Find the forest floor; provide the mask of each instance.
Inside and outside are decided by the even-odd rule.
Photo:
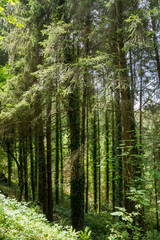
[[[53,239],[58,240],[71,240],[82,239],[79,233],[76,233],[70,226],[64,227],[55,223],[49,223],[44,216],[44,215],[36,212],[35,208],[29,208],[25,202],[21,203],[14,199],[7,197],[7,198],[0,192],[0,239],[3,240],[49,240]],[[85,240],[88,238],[82,238]]]
[[[92,239],[95,240],[107,239],[107,231],[106,224],[107,218],[109,221],[109,216],[110,215],[105,212],[98,214],[94,212],[90,212],[89,214],[85,214],[85,227],[89,227],[89,228],[92,232]],[[53,213],[54,223],[60,225],[64,227],[71,226],[71,215],[68,195],[66,195],[65,197],[64,195],[64,199],[63,204],[61,201],[59,205],[54,205],[54,209]],[[4,196],[9,197],[13,199],[17,199],[18,197],[18,191],[17,193],[18,186],[14,183],[12,183],[12,188],[11,186],[10,188],[4,178],[4,181],[0,183],[0,191]],[[35,207],[40,214],[42,212],[39,206],[35,204],[31,201],[30,200],[27,204],[28,207]]]
[[[77,238],[77,234],[71,230],[71,215],[70,206],[69,195],[64,195],[63,202],[60,202],[59,205],[54,205],[53,214],[54,220],[52,224],[48,225],[42,214],[42,210],[38,204],[32,202],[32,200],[26,203],[23,198],[22,204],[14,200],[18,198],[18,191],[17,193],[18,186],[14,183],[12,183],[12,187],[8,187],[5,177],[3,182],[0,179],[0,239],[9,240],[19,240],[17,239],[24,240],[28,239],[31,240],[44,240],[49,239],[74,240],[78,239],[99,240],[107,240],[110,234],[110,230],[114,225],[116,220],[116,224],[120,224],[118,219],[112,218],[109,210],[101,212],[100,214],[90,211],[89,214],[85,214],[85,220],[84,224],[91,232],[91,238]],[[150,240],[160,240],[160,235],[155,229],[149,231],[145,239]],[[41,233],[38,238],[34,236],[38,233],[37,226],[41,229]],[[57,238],[49,238],[50,235],[51,237],[54,230]],[[26,224],[24,226],[25,232],[23,229],[24,219],[27,214],[28,218],[25,220]],[[37,214],[35,218],[35,222],[33,220],[34,212]],[[5,195],[6,199],[6,203],[2,201]],[[32,220],[35,225],[35,227],[32,226]],[[24,212],[24,216],[21,216],[21,210],[23,214]],[[17,229],[21,229],[19,234]],[[41,223],[42,222],[43,229],[42,230]],[[28,223],[29,225],[29,229],[27,229]],[[141,238],[134,238],[139,240]],[[20,235],[13,235],[18,234]],[[85,235],[85,229],[84,232]]]

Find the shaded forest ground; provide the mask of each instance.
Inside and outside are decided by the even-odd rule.
[[[85,215],[85,228],[87,225],[92,232],[91,236],[93,240],[109,239],[108,238],[109,228],[107,232],[107,224],[108,220],[110,223],[111,219],[111,217],[108,212],[103,212],[100,214],[98,214],[94,212],[90,212],[90,213]],[[53,214],[54,222],[64,227],[69,226],[71,226],[71,215],[70,206],[69,195],[65,194],[63,204],[61,201],[59,205],[54,205]],[[18,199],[18,190],[17,192],[18,187],[16,183],[12,182],[12,187],[8,187],[7,182],[7,178],[6,180],[4,175],[3,179],[2,178],[0,182],[0,192],[6,196],[7,197],[14,198]],[[38,203],[34,203],[30,200],[27,204],[28,207],[33,207],[35,208],[37,212],[42,213],[42,210]]]
[[[112,212],[111,210],[106,208],[106,209],[99,214],[93,211],[91,211],[87,214],[85,214],[85,217],[84,228],[87,227],[92,231],[91,235],[91,239],[94,240],[107,240],[110,235],[111,231],[111,228],[116,224],[120,224],[119,219],[119,217],[117,216],[112,217],[110,213]],[[57,224],[63,227],[61,228],[64,229],[68,226],[71,226],[71,218],[70,203],[69,194],[64,194],[64,198],[62,203],[61,201],[58,206],[54,204],[53,208],[53,212],[54,224]],[[4,174],[0,173],[0,193],[1,193],[7,197],[14,198],[18,199],[18,185],[14,182],[12,182],[12,187],[8,187],[7,179]],[[160,240],[160,234],[156,231],[154,230],[156,226],[152,226],[149,224],[149,220],[148,218],[148,223],[146,226],[146,230],[148,230],[148,233],[145,239],[150,240]],[[25,206],[30,207],[35,209],[37,213],[42,213],[42,211],[41,207],[38,202],[33,203],[31,199],[31,197],[27,203],[25,203]],[[93,206],[90,208],[93,209]]]

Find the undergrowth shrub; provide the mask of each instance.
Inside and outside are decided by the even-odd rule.
[[[5,198],[5,196],[0,193],[0,239],[7,240],[53,240],[51,239],[60,240],[74,240],[78,239],[85,240],[90,240],[90,233],[87,229],[83,232],[77,233],[69,226],[61,226],[55,223],[49,224],[49,223],[43,214],[38,214],[34,208],[28,208],[26,203],[18,203],[15,199]]]

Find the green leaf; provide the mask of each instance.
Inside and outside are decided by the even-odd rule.
[[[24,25],[20,23],[15,24],[18,26],[16,27],[24,27]]]
[[[123,216],[124,215],[123,212],[117,211],[110,214],[113,216]]]
[[[110,8],[111,6],[115,1],[116,0],[110,0],[106,5],[107,8]]]
[[[4,8],[0,6],[0,14],[4,9]]]
[[[9,1],[12,5],[16,5],[14,4],[19,3],[19,1],[17,0],[9,0]]]

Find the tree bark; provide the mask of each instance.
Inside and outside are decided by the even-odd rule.
[[[127,194],[130,188],[131,184],[131,160],[129,147],[130,147],[130,118],[131,114],[130,105],[130,100],[129,85],[127,71],[127,67],[124,49],[123,29],[122,8],[122,2],[121,0],[117,0],[116,5],[116,9],[117,29],[117,45],[119,61],[119,72],[121,84],[122,109],[122,117],[123,137],[123,154],[124,174],[124,199],[125,207],[127,211],[129,213],[133,211],[133,202],[129,199],[127,198]]]
[[[37,190],[38,186],[37,187],[38,183],[38,166],[39,158],[38,145],[38,141],[37,130],[37,126],[35,129],[34,143],[35,147],[35,173],[34,174],[35,178],[34,182],[35,180],[35,195],[37,195],[37,192],[38,188]]]
[[[28,169],[27,154],[27,138],[23,136],[24,137],[22,145],[23,149],[22,147],[23,151],[23,160],[24,166],[23,164],[24,170],[24,180],[25,196],[25,200],[27,203],[28,199]]]
[[[115,130],[114,115],[114,103],[113,90],[112,93],[112,197],[113,211],[115,211],[116,197],[116,192],[115,177],[116,166],[115,159],[116,159],[115,156]]]
[[[47,105],[47,116],[46,131],[47,149],[47,175],[48,193],[48,205],[47,218],[50,222],[53,221],[53,204],[52,187],[52,169],[51,152],[52,154],[51,145],[51,105],[51,99],[50,98],[49,101]]]
[[[56,204],[59,204],[59,149],[60,151],[59,146],[59,98],[60,97],[56,96],[56,167],[55,180],[56,196]],[[57,90],[58,92],[58,89]]]
[[[46,214],[47,214],[47,197],[46,180],[46,163],[45,159],[44,144],[44,139],[43,126],[43,122],[41,114],[41,110],[40,113],[38,125],[38,132],[39,154],[39,200],[42,205],[43,209],[43,213]]]
[[[11,149],[11,145],[10,140],[7,140],[7,152],[8,166],[8,186],[11,187],[11,182],[12,168],[12,157],[10,153]]]
[[[30,158],[30,172],[31,176],[30,174],[31,179],[31,183],[32,195],[32,199],[34,203],[35,200],[35,180],[34,171],[35,173],[34,168],[33,153],[33,145],[32,140],[33,142],[32,135],[32,130],[30,127],[29,134],[29,142]]]
[[[20,164],[19,173],[19,187],[20,191],[19,196],[19,201],[22,201],[22,197],[24,186],[24,168],[23,164],[24,164],[22,152],[23,151],[22,146],[23,146],[22,143],[22,135],[20,129],[19,132],[19,166]]]
[[[80,116],[79,97],[78,86],[72,86],[72,91],[69,95],[69,113],[68,111],[69,117],[70,128],[71,150],[71,215],[73,228],[79,231],[83,229],[84,219],[84,170],[80,155]]]
[[[96,112],[94,109],[93,124],[93,180],[94,184],[93,182],[94,186],[94,209],[96,212],[97,208],[97,133],[96,118]]]
[[[109,125],[108,112],[106,108],[105,120],[106,136],[106,202],[108,206],[109,204]]]
[[[159,83],[160,85],[160,62],[159,49],[158,44],[159,46],[158,42],[158,39],[156,34],[157,30],[156,27],[156,23],[155,19],[153,15],[153,13],[151,13],[151,19],[153,34],[153,45],[155,53],[155,58],[157,69]],[[154,6],[153,5],[152,1],[150,1],[150,6],[152,10]]]
[[[98,209],[100,214],[101,210],[101,156],[100,141],[100,123],[99,108],[98,110],[98,166],[99,164],[98,169],[98,191],[99,189],[98,194],[98,200],[99,206]]]
[[[64,193],[63,187],[64,183],[64,173],[63,168],[64,170],[63,155],[63,147],[62,132],[62,127],[61,112],[61,107],[59,103],[59,124],[60,130],[59,135],[60,133],[60,156],[61,172],[61,200],[63,203]]]
[[[156,223],[158,233],[159,231],[159,221],[158,206],[158,192],[157,188],[158,190],[157,185],[157,180],[156,173],[157,169],[156,162],[156,157],[154,152],[154,172],[155,170],[154,177],[154,186],[155,196],[155,200],[156,214]]]
[[[122,151],[121,147],[122,141],[122,128],[121,113],[120,96],[120,92],[119,85],[118,81],[115,88],[115,110],[116,116],[115,114],[116,128],[116,155],[118,162],[118,170],[119,174],[118,181],[118,203],[119,207],[122,207],[123,205],[123,168]]]
[[[86,120],[86,199],[85,212],[88,213],[88,206],[89,198],[88,200],[89,188],[89,123],[88,108],[88,98],[87,101],[87,110],[86,115],[87,113]]]

